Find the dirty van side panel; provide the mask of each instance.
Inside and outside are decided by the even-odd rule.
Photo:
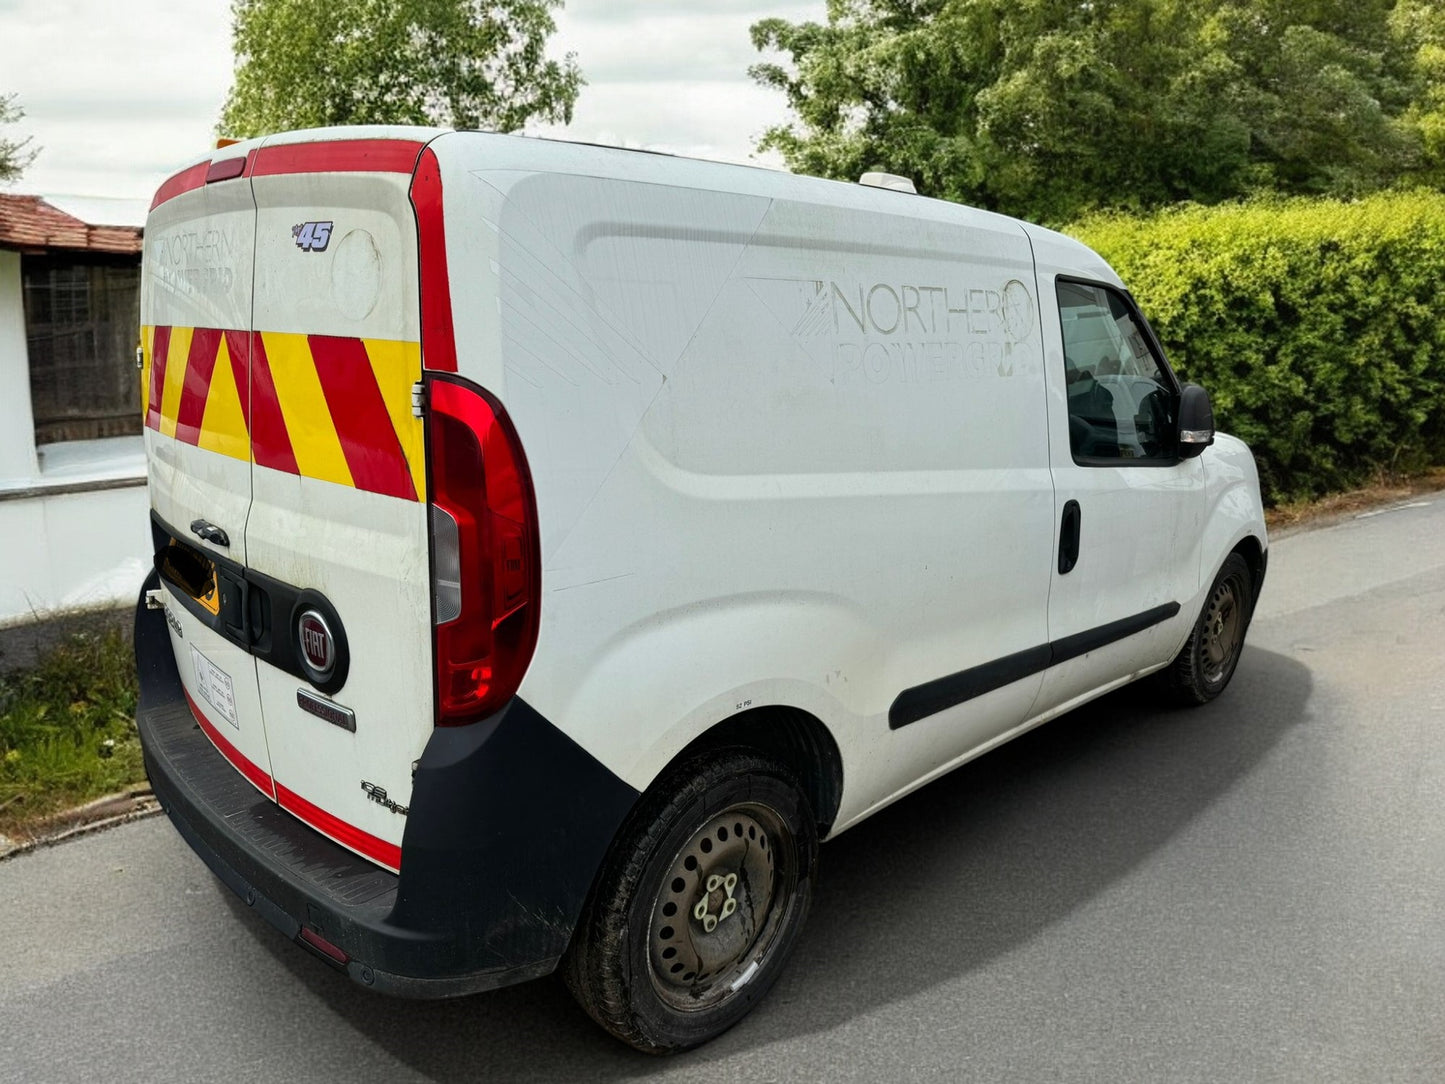
[[[299,615],[317,598],[345,658],[345,684],[329,689],[263,660],[258,673],[279,802],[315,828],[383,865],[397,868],[413,767],[432,729],[431,630],[423,424],[411,411],[412,386],[421,376],[415,224],[407,192],[420,143],[397,139],[268,145],[259,152],[253,181],[257,202],[257,276],[252,394],[258,421],[248,548],[252,571],[304,594],[292,609],[274,609],[274,633],[297,643]]]
[[[454,280],[496,284],[499,320],[491,332],[502,364],[479,378],[501,394],[527,449],[537,486],[545,563],[541,638],[521,695],[638,788],[692,736],[744,708],[782,702],[810,709],[835,730],[845,751],[846,803],[880,797],[1024,718],[1041,681],[1037,673],[892,731],[888,709],[902,690],[1044,643],[1052,510],[1040,354],[1029,244],[1015,224],[946,207],[943,222],[914,220],[891,195],[818,184],[816,204],[798,196],[806,182],[697,163],[667,162],[664,180],[628,179],[644,166],[580,147],[529,168],[526,148],[489,147],[484,137],[456,136],[437,141],[446,183],[487,208],[475,236],[450,242]]]
[[[238,569],[246,561],[246,525],[251,499],[249,416],[250,322],[255,206],[244,177],[208,184],[203,181],[209,163],[204,162],[165,185],[147,221],[141,295],[143,365],[142,380],[150,496],[158,551],[168,548],[168,532],[208,558],[232,562]],[[218,592],[191,601],[183,589],[163,576],[167,615],[178,668],[198,721],[225,756],[264,793],[273,794],[254,660],[247,651],[212,627],[220,606]],[[216,528],[204,538],[192,524]]]
[[[760,588],[774,598],[769,606],[749,606],[757,670],[824,687],[840,708],[828,714],[850,756],[840,821],[1024,720],[1042,677],[1023,667],[1000,686],[967,699],[960,688],[940,690],[920,712],[896,711],[903,694],[1036,650],[1046,642],[1047,561],[1051,546],[1052,483],[1048,473],[1041,362],[1028,242],[1012,224],[938,222],[793,200],[776,200],[646,420],[636,447],[648,458],[649,482],[682,506],[696,533],[681,546],[728,569],[729,608]],[[823,601],[842,620],[796,623],[786,619]]]

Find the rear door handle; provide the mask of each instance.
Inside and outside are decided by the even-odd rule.
[[[1058,570],[1061,575],[1070,572],[1077,562],[1079,554],[1081,518],[1081,508],[1076,500],[1068,500],[1063,508],[1058,559]]]
[[[203,519],[195,519],[190,525],[190,530],[200,538],[221,547],[229,548],[229,539],[225,530]]]

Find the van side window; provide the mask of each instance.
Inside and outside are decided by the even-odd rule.
[[[1056,285],[1063,340],[1071,450],[1075,461],[1093,466],[1124,460],[1163,464],[1176,462],[1178,393],[1172,376],[1154,353],[1136,312],[1120,292],[1104,286],[1060,280]]]

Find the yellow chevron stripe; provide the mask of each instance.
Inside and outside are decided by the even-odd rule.
[[[270,332],[263,334],[265,348],[300,474],[349,486],[354,485],[311,355],[306,334]],[[369,339],[361,340],[419,497],[425,500],[425,434],[423,422],[411,413],[411,387],[421,376],[420,343],[411,341]],[[250,387],[242,387],[226,341],[222,336],[207,396],[198,447],[241,460],[252,458],[241,397],[250,395]],[[174,438],[194,328],[172,326],[161,401],[160,433]],[[141,327],[143,359],[140,377],[142,410],[146,408],[154,363],[155,325]]]
[[[184,382],[193,332],[192,328],[174,327],[171,332],[165,372],[161,408],[160,431],[162,435],[174,438],[181,392]]]
[[[227,340],[222,336],[207,396],[198,443],[200,448],[245,461],[250,460],[250,442],[241,405],[241,394],[230,357]]]
[[[411,388],[421,377],[420,343],[388,340],[362,340],[391,422],[396,433],[419,499],[426,500],[424,444],[424,427],[421,419],[415,417],[411,410]]]
[[[301,475],[350,486],[354,484],[312,360],[306,335],[268,332],[262,336],[279,403]]]
[[[143,425],[148,411],[150,382],[153,359],[154,326],[142,326],[141,331],[142,359],[140,406]]]

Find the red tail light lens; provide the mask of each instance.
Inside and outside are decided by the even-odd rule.
[[[431,484],[431,536],[436,616],[437,725],[462,725],[497,711],[515,694],[533,654],[537,637],[540,597],[540,559],[536,507],[530,474],[517,434],[501,405],[484,390],[459,377],[430,375],[427,421]]]

